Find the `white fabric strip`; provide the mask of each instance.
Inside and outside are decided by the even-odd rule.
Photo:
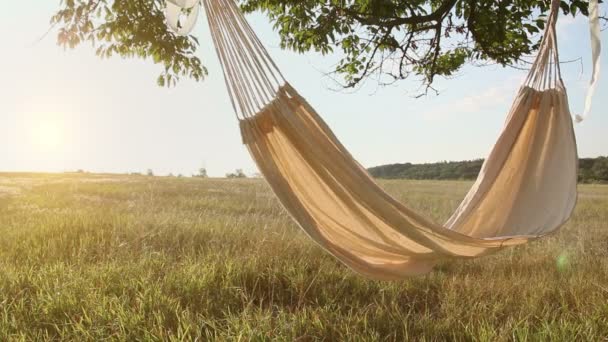
[[[197,22],[200,10],[199,0],[167,0],[165,14],[168,27],[174,32],[179,35],[185,36],[192,32]],[[180,21],[181,11],[191,9],[190,13],[186,17],[184,21]]]
[[[590,0],[589,5],[589,13],[590,29],[592,52],[593,67],[592,76],[586,97],[584,111],[582,115],[576,115],[575,119],[577,123],[581,122],[589,115],[591,108],[593,95],[594,95],[597,83],[600,73],[600,60],[601,46],[600,33],[598,0]]]
[[[186,8],[191,8],[198,3],[199,0],[167,0],[168,3],[171,3],[177,6],[185,9]]]

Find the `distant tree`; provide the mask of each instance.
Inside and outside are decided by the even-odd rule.
[[[178,174],[177,178],[178,177],[179,178],[183,178],[183,175],[182,174]]]
[[[401,164],[394,164],[375,167],[369,169],[370,174],[376,178],[395,179],[434,179],[457,180],[475,180],[484,162],[483,158],[479,160],[452,162],[445,162],[422,164],[413,164],[409,163]],[[578,181],[582,183],[597,182],[608,182],[608,157],[599,157],[597,158],[583,158],[579,160],[579,168]]]
[[[154,173],[152,169],[148,169],[146,173],[146,175],[152,177],[150,176],[154,176]]]
[[[168,176],[169,177],[175,177],[173,173],[169,173]]]
[[[201,178],[207,178],[208,176],[206,168],[200,168],[198,172],[194,177]]]
[[[247,178],[246,174],[244,173],[242,169],[237,169],[234,173],[230,173],[226,174],[226,178]]]
[[[601,182],[608,182],[608,157],[601,157],[596,159],[591,170],[594,179]]]

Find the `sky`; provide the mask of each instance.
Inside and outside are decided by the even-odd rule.
[[[0,94],[0,171],[61,172],[79,170],[110,173],[143,172],[150,168],[158,175],[176,174],[191,175],[204,166],[211,176],[222,176],[239,168],[252,175],[258,171],[241,142],[238,126],[227,95],[206,22],[202,16],[193,34],[201,41],[199,56],[210,71],[203,83],[183,79],[174,89],[160,88],[155,83],[162,68],[151,61],[114,59],[102,60],[95,56],[92,48],[84,45],[74,50],[65,50],[57,46],[54,32],[40,40],[48,29],[50,16],[59,8],[59,1],[21,0],[6,3],[0,13],[1,63]],[[378,88],[372,82],[357,92],[336,91],[336,86],[326,75],[335,61],[335,57],[324,57],[314,53],[301,55],[278,48],[278,36],[264,15],[254,14],[248,18],[287,79],[314,106],[354,157],[367,167],[391,163],[467,160],[485,157],[495,142],[525,72],[500,66],[466,67],[454,78],[437,82],[441,94],[415,99],[419,83],[413,79],[400,82],[393,86]],[[589,30],[586,18],[561,17],[558,26],[560,57],[564,60],[582,59],[582,63],[569,63],[562,66],[563,78],[568,89],[572,114],[581,112],[591,69]],[[604,48],[601,74],[590,118],[575,127],[581,158],[608,155],[608,63],[606,56],[608,31],[601,37]],[[601,14],[608,10],[603,4]]]

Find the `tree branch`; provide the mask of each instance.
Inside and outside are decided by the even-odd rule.
[[[348,14],[361,23],[365,25],[387,26],[392,27],[402,25],[414,25],[424,23],[431,21],[440,21],[455,5],[458,0],[445,0],[433,13],[426,15],[413,15],[409,17],[401,18],[394,18],[387,21],[377,17],[372,18],[363,16],[358,12],[343,8],[344,13]]]

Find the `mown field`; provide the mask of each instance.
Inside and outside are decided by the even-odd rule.
[[[289,218],[262,180],[225,180],[131,176],[0,174],[0,340],[55,340],[92,341],[106,340],[299,340],[356,341],[367,340],[477,340],[488,341],[522,340],[608,341],[608,186],[583,185],[575,216],[560,233],[540,241],[477,260],[443,262],[431,275],[395,282],[371,281],[356,275],[312,243]],[[381,184],[397,198],[439,222],[447,218],[471,185],[466,182],[386,181]]]

